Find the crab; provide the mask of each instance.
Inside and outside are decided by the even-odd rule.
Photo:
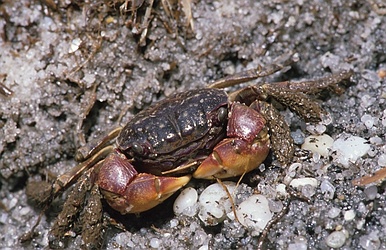
[[[69,172],[58,177],[54,183],[50,201],[60,193],[76,182],[53,226],[49,234],[50,247],[63,247],[63,240],[81,213],[82,235],[83,243],[86,248],[99,248],[102,230],[102,206],[101,199],[105,199],[109,206],[122,214],[139,213],[149,210],[161,203],[189,182],[191,178],[210,179],[221,179],[240,176],[257,168],[267,157],[271,150],[281,164],[285,167],[292,160],[294,149],[289,127],[283,118],[270,102],[272,98],[291,109],[307,122],[319,122],[324,112],[318,104],[308,96],[328,88],[341,93],[338,83],[351,78],[353,71],[343,71],[321,79],[298,82],[289,82],[264,83],[248,86],[229,94],[222,89],[228,87],[272,74],[290,65],[298,60],[297,53],[283,56],[274,63],[265,68],[260,67],[223,78],[203,89],[193,90],[175,94],[162,100],[139,113],[122,128],[115,129],[99,140],[79,150],[76,157],[81,163]]]

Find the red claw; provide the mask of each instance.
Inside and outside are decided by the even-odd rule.
[[[266,127],[266,121],[260,113],[253,109],[245,105],[238,103],[234,103],[231,108],[231,111],[229,116],[227,138],[223,139],[214,149],[212,154],[202,162],[193,175],[194,178],[208,179],[219,178],[226,178],[239,176],[256,168],[264,161],[268,154],[270,149],[270,145],[269,136]]]
[[[116,210],[123,214],[130,213],[138,213],[149,210],[161,203],[179,189],[189,182],[191,176],[175,177],[161,177],[145,173],[138,173],[123,154],[116,150],[105,159],[105,160],[99,171],[97,183],[99,186],[109,205]]]

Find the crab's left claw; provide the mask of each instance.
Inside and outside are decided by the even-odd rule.
[[[220,178],[220,179],[239,176],[256,168],[264,161],[268,154],[270,149],[270,144],[269,137],[266,126],[266,122],[262,115],[256,110],[240,103],[234,103],[231,108],[228,124],[227,133],[227,138],[223,139],[213,150],[212,154],[207,157],[193,174],[193,178],[207,179]]]

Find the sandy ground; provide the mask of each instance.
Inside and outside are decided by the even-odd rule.
[[[301,191],[311,197],[309,203],[294,199],[287,214],[269,231],[265,248],[270,249],[328,249],[333,246],[342,249],[386,249],[386,193],[385,184],[363,188],[353,186],[350,181],[386,166],[385,132],[386,128],[385,96],[386,46],[386,6],[377,0],[359,1],[247,1],[192,1],[194,29],[187,27],[184,13],[179,9],[180,17],[177,21],[167,16],[160,3],[156,1],[144,46],[139,46],[139,35],[134,35],[129,16],[121,17],[118,8],[109,8],[103,3],[80,4],[66,0],[48,8],[50,1],[0,1],[0,83],[14,91],[12,96],[0,96],[0,199],[1,204],[0,227],[0,249],[43,248],[47,246],[47,233],[64,199],[59,199],[46,213],[37,229],[38,234],[30,244],[19,244],[18,237],[33,227],[40,210],[27,201],[25,191],[26,183],[31,180],[43,180],[46,176],[62,173],[76,165],[74,155],[78,147],[114,127],[127,121],[140,110],[173,92],[202,87],[209,81],[243,70],[269,64],[277,57],[290,51],[298,51],[301,60],[291,68],[262,80],[267,81],[316,78],[346,69],[353,69],[352,85],[341,96],[329,95],[323,97],[322,106],[330,113],[332,120],[324,132],[335,140],[347,136],[357,136],[366,140],[371,149],[363,156],[344,165],[333,151],[328,157],[313,156],[293,159],[303,166],[296,173],[296,177],[310,177],[317,180],[317,186]],[[171,210],[174,198],[140,217],[128,216],[125,233],[109,225],[104,240],[104,248],[113,249],[133,248],[200,249],[256,248],[259,236],[238,223],[228,219],[216,226],[205,226],[197,216],[175,216]],[[268,160],[264,172],[254,171],[243,180],[242,189],[265,194],[272,202],[276,200],[275,186],[283,169],[272,167]],[[309,126],[287,110],[281,110],[300,144],[312,132]],[[195,181],[188,185],[202,191],[208,182]],[[76,248],[82,240],[78,237],[69,241],[69,248]],[[258,183],[256,174],[262,175]]]

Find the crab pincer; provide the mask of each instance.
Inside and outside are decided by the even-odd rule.
[[[149,210],[161,203],[186,184],[188,183],[191,177],[189,175],[180,177],[174,177],[158,176],[146,173],[138,173],[128,160],[124,154],[115,149],[105,160],[99,171],[96,183],[99,187],[102,193],[111,207],[122,214],[133,213],[138,213]]]
[[[227,127],[227,134],[226,138],[219,142],[212,152],[201,164],[193,174],[193,177],[202,179],[225,178],[233,177],[242,175],[258,167],[266,158],[270,149],[270,142],[265,118],[256,110],[238,102],[234,102],[231,106]]]

